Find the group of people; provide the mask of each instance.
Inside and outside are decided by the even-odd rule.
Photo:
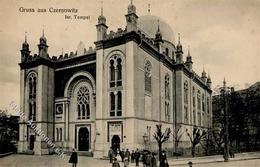
[[[143,167],[157,167],[157,164],[156,153],[148,151],[148,150],[139,151],[137,148],[136,151],[132,150],[131,154],[130,152],[127,148],[125,152],[124,149],[120,150],[118,148],[115,152],[111,147],[110,150],[108,152],[109,160],[110,158],[110,163],[112,163],[112,167],[120,167],[120,163],[118,162],[122,161],[124,165],[124,167],[128,167],[129,163],[135,163],[135,166],[139,166],[139,163],[140,159],[141,159],[143,163]],[[166,167],[170,166],[168,164],[166,153],[167,152],[163,151],[159,154],[159,167]]]

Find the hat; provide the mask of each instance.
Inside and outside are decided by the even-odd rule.
[[[192,165],[194,164],[190,161],[189,160],[188,165]]]

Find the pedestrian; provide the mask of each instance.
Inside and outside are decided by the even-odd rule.
[[[147,156],[146,153],[147,155],[146,151],[143,151],[142,157],[143,167],[146,167],[146,160]]]
[[[123,148],[121,152],[120,150],[120,154],[122,162],[124,162],[125,153]]]
[[[151,152],[147,152],[145,161],[146,167],[151,167],[152,156]]]
[[[114,160],[112,164],[112,167],[120,167],[119,162],[118,163],[117,158],[114,158]]]
[[[156,153],[152,153],[151,166],[152,167],[157,167],[157,163],[155,155],[156,155]]]
[[[130,159],[130,153],[128,149],[126,149],[125,154],[125,156],[123,157],[128,158],[129,161]]]
[[[121,157],[119,148],[117,148],[116,155],[115,157],[117,160],[118,161],[122,160]]]
[[[135,154],[134,150],[132,150],[131,157],[131,163],[134,163],[135,161]]]
[[[135,156],[136,167],[137,166],[139,166],[140,153],[138,149],[136,149]]]
[[[169,167],[169,165],[167,159],[166,152],[164,150],[161,152],[160,161],[160,167]]]
[[[114,162],[113,161],[113,154],[114,154],[111,146],[108,152],[108,156],[110,160],[110,163]]]
[[[76,167],[76,166],[78,162],[78,156],[76,151],[75,150],[74,148],[72,151],[71,157],[70,155],[69,163],[72,163],[72,167]]]

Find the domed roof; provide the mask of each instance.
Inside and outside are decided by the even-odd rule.
[[[143,31],[151,38],[155,38],[155,35],[158,29],[158,19],[159,21],[160,31],[162,35],[162,39],[170,42],[174,44],[175,44],[174,32],[173,31],[169,24],[167,23],[162,19],[156,16],[148,15],[143,15],[145,16],[140,16],[138,19],[138,28],[139,28]]]

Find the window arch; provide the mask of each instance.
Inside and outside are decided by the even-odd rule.
[[[197,96],[197,106],[198,110],[201,110],[201,96],[200,91],[198,91]]]
[[[152,91],[152,87],[151,72],[152,66],[150,61],[146,60],[144,67],[145,73],[145,91],[149,92],[150,94]]]
[[[170,119],[170,79],[169,74],[166,74],[165,77],[165,121],[168,121],[169,123]]]
[[[109,101],[110,105],[109,114],[111,117],[122,116],[122,103],[123,97],[122,99],[123,80],[123,60],[120,56],[119,54],[113,54],[109,59],[109,77],[110,75],[109,81],[109,85],[108,87],[110,88],[108,92]]]
[[[119,86],[122,86],[122,61],[121,57],[117,56],[119,55],[114,55],[112,56],[111,57],[109,63],[109,73],[110,79],[109,77],[110,81],[108,82],[110,82],[110,86],[111,88]]]
[[[90,92],[88,88],[86,87],[88,86],[84,86],[80,87],[77,93],[77,105],[78,119],[90,119]]]
[[[202,118],[200,117],[202,117],[201,114],[201,94],[199,90],[198,89],[197,98],[197,102],[198,116],[198,125],[201,125]]]
[[[196,97],[195,88],[193,85],[192,90],[192,96],[193,110],[193,124],[196,125]]]
[[[187,104],[188,104],[188,83],[186,80],[184,83],[184,103]]]
[[[28,92],[29,98],[28,96],[29,114],[29,120],[37,121],[36,120],[36,99],[37,83],[37,76],[35,72],[31,72],[31,74],[30,72],[27,79],[28,85]]]

